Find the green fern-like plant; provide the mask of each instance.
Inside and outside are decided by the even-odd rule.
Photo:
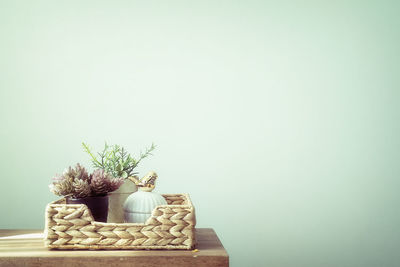
[[[149,156],[156,147],[153,143],[150,147],[146,149],[144,153],[140,152],[139,158],[135,159],[132,155],[127,152],[124,147],[117,145],[113,145],[111,146],[105,143],[104,149],[96,154],[91,151],[90,147],[86,143],[82,142],[82,145],[85,152],[90,156],[93,167],[96,168],[102,169],[116,178],[118,177],[125,178],[139,174],[133,170],[137,167],[141,160]]]

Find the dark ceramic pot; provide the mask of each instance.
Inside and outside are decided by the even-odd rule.
[[[68,197],[66,199],[66,203],[69,204],[85,204],[90,210],[93,217],[95,221],[103,222],[107,222],[108,208],[108,197],[107,195],[105,196],[94,196],[82,198],[78,198]]]

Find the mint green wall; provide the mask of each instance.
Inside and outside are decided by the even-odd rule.
[[[158,193],[190,192],[197,210],[198,227],[214,227],[230,254],[232,266],[314,267],[319,266],[399,266],[400,226],[399,205],[400,175],[399,107],[400,93],[400,5],[394,1],[159,1],[9,1],[0,1],[0,161],[1,177],[0,228],[43,228],[45,204],[57,198],[48,191],[47,185],[54,174],[77,162],[90,164],[79,143],[86,141],[99,150],[104,142],[123,144],[130,151],[137,152],[154,141],[158,145],[155,156],[144,161],[139,170],[142,174],[153,169],[159,173]]]

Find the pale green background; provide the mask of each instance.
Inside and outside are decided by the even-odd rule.
[[[139,169],[142,174],[153,169],[159,173],[158,193],[190,192],[197,211],[198,227],[214,227],[230,255],[232,266],[312,267],[317,266],[400,266],[399,165],[400,5],[394,1],[159,1],[0,1],[0,129],[1,211],[0,228],[43,228],[45,204],[57,198],[48,191],[47,185],[54,174],[77,162],[90,164],[79,143],[86,141],[99,150],[105,141],[121,144],[134,153],[154,142],[158,145],[155,156],[143,162]]]

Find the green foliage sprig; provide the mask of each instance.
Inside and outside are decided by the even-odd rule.
[[[111,146],[106,143],[102,152],[98,152],[97,155],[93,153],[89,146],[82,141],[82,145],[85,152],[89,154],[93,165],[93,167],[102,169],[106,172],[110,174],[114,177],[118,177],[127,178],[138,173],[133,171],[137,167],[141,160],[153,154],[151,152],[157,147],[152,143],[151,147],[146,149],[144,153],[140,152],[139,158],[136,159],[124,149],[124,147],[117,145],[113,145]]]

